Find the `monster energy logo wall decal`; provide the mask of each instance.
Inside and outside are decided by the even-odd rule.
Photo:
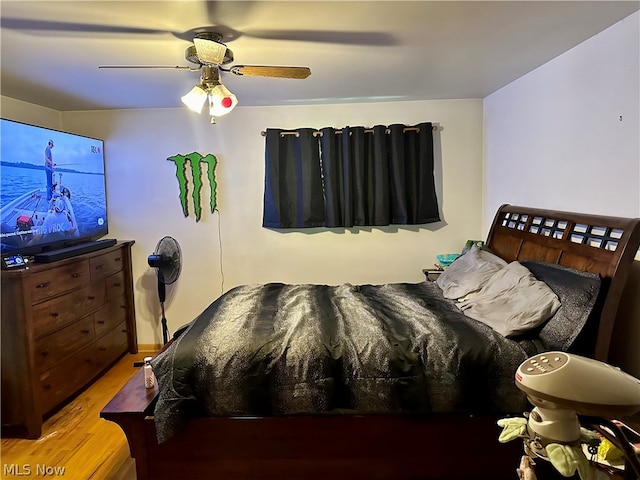
[[[194,211],[196,218],[196,222],[200,221],[202,211],[201,204],[202,177],[201,172],[201,164],[207,165],[207,176],[211,191],[210,200],[210,210],[212,214],[216,208],[216,190],[215,169],[217,162],[216,156],[209,154],[205,156],[195,152],[185,156],[181,155],[175,155],[166,159],[175,163],[176,167],[176,176],[178,180],[180,191],[179,196],[184,216],[189,217],[189,211],[187,198],[189,189],[189,183],[187,173],[187,163],[189,163],[191,168],[191,177],[193,180],[193,188],[192,195]]]

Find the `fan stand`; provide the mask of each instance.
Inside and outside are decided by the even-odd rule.
[[[166,285],[174,283],[177,279],[180,273],[181,267],[181,251],[178,243],[173,237],[165,236],[159,241],[153,254],[148,256],[148,265],[156,269],[157,279],[158,295],[161,308],[161,320],[164,345],[168,343],[169,335],[167,321],[165,314]]]
[[[163,344],[166,344],[168,341],[168,329],[167,320],[165,314],[165,309],[164,305],[166,297],[166,286],[161,272],[158,270],[158,292],[161,309],[161,321],[163,337]]]

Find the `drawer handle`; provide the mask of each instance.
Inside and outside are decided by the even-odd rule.
[[[99,351],[105,351],[108,349],[104,347],[99,347]]]
[[[43,387],[45,390],[49,390],[53,387],[49,384],[44,384]]]
[[[90,330],[88,329],[85,329],[81,330],[81,333],[85,334],[89,334],[90,332]]]
[[[99,270],[103,268],[105,266],[102,264],[98,265],[96,265],[95,270]]]
[[[105,323],[105,321],[98,321],[96,322],[100,325],[104,325]]]
[[[91,295],[86,297],[88,298],[86,299],[90,300],[94,300],[96,297]]]
[[[128,329],[122,329],[122,333],[128,333]]]
[[[82,276],[82,272],[78,272],[71,274],[72,279],[73,278],[77,278],[81,276]]]
[[[51,283],[52,282],[48,281],[37,285],[36,288],[44,288],[48,287]]]
[[[41,354],[43,357],[47,357],[48,355],[48,351],[42,351]]]
[[[59,313],[57,312],[52,312],[51,311],[50,316],[54,317],[54,318],[59,316]]]
[[[115,262],[119,262],[122,261],[122,257],[118,257],[114,259]]]
[[[119,282],[115,283],[112,285],[115,287],[120,287],[122,284]]]

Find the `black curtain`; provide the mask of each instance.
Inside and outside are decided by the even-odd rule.
[[[283,135],[281,130],[269,129],[266,135],[266,154],[265,191],[263,226],[279,228],[377,226],[393,224],[422,224],[440,221],[433,173],[434,161],[432,123],[427,122],[412,127],[396,124],[387,127],[379,125],[369,129],[362,127],[346,127],[338,131],[333,128],[323,128],[320,135],[314,135],[314,129],[296,129],[296,135]]]
[[[267,129],[266,134],[265,165],[265,180],[263,226],[274,228],[295,228],[325,226],[325,212],[318,144],[314,129],[297,129],[295,134],[284,133],[279,129]]]

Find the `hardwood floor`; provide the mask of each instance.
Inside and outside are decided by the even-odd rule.
[[[0,451],[2,467],[0,478],[21,478],[58,477],[76,480],[135,480],[135,465],[129,454],[128,445],[124,434],[118,426],[99,417],[99,413],[112,397],[131,377],[136,371],[132,362],[141,361],[150,352],[141,352],[135,355],[128,354],[123,357],[101,377],[53,415],[45,421],[41,438],[34,440],[2,438]]]

